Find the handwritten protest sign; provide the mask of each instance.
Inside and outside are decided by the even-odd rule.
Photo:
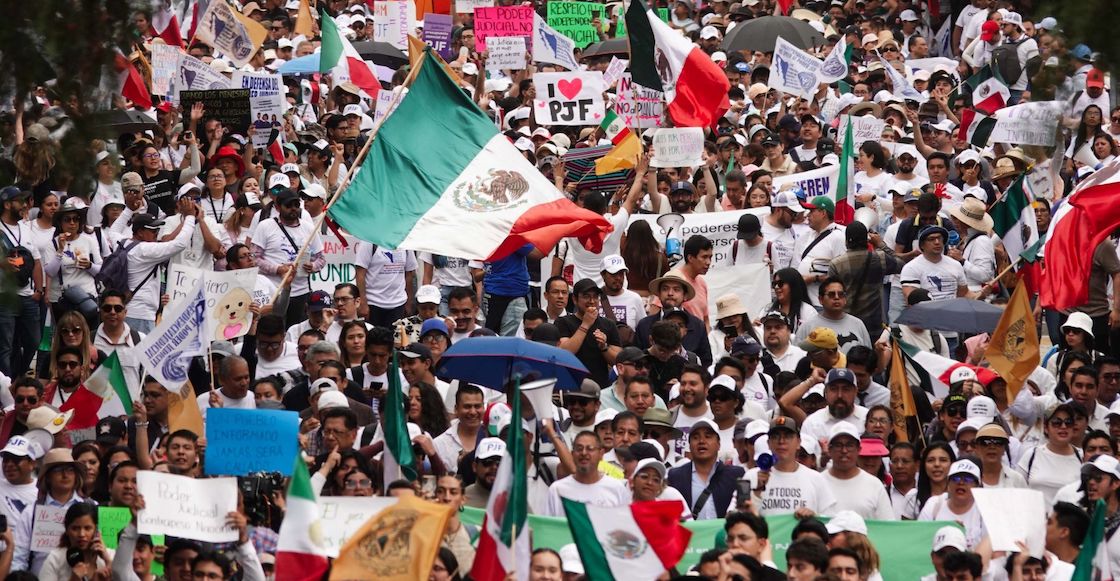
[[[488,44],[488,54],[486,64],[487,70],[497,71],[509,69],[514,70],[524,69],[526,65],[525,37],[491,37]]]
[[[98,506],[98,529],[101,534],[102,540],[106,547],[115,550],[119,543],[119,535],[127,526],[132,518],[131,509],[124,507],[120,507]]]
[[[561,34],[571,39],[579,49],[599,41],[599,37],[591,23],[594,14],[601,13],[602,5],[597,3],[577,1],[549,1],[547,5],[547,24]]]
[[[310,287],[311,291],[320,290],[332,292],[337,284],[344,283],[353,283],[356,278],[355,264],[356,260],[355,250],[356,239],[346,234],[348,245],[344,246],[335,236],[323,236],[323,252],[326,264],[322,270],[311,274],[310,281]]]
[[[446,60],[451,60],[454,56],[451,49],[451,37],[453,24],[451,15],[437,14],[424,14],[424,21],[423,40],[435,50],[440,56]]]
[[[396,88],[392,91],[379,91],[376,100],[373,117],[375,125],[382,119],[388,116],[396,107],[401,102],[396,97],[396,91],[406,91],[408,89],[402,86]]]
[[[1019,145],[1031,145],[1050,146],[1054,144],[1057,127],[1062,111],[1062,102],[1044,101],[1021,104],[999,110],[995,115],[997,122],[989,139],[989,143],[1007,143]]]
[[[494,0],[455,0],[455,11],[459,14],[472,14],[477,7],[491,7],[495,4]]]
[[[207,411],[206,428],[207,450],[204,469],[207,475],[230,475],[241,476],[254,472],[278,472],[290,476],[293,467],[292,460],[298,453],[299,414],[295,412],[278,410],[213,408]]]
[[[197,282],[202,279],[206,301],[206,326],[203,333],[214,340],[229,340],[245,335],[252,323],[253,316],[248,307],[252,302],[252,294],[257,282],[257,268],[222,271],[204,271],[179,264],[170,264],[168,272],[168,290],[173,302],[186,297]]]
[[[231,88],[230,80],[213,69],[207,64],[196,58],[186,54],[180,55],[178,72],[172,82],[171,92],[176,103],[181,103],[180,92],[187,90],[211,90]]]
[[[840,133],[839,144],[842,151],[846,137],[846,132],[844,129],[850,119],[852,123],[853,137],[854,142],[853,150],[857,149],[868,141],[880,141],[885,124],[884,120],[869,115],[853,117],[846,115],[842,115],[840,123]]]
[[[497,6],[476,8],[474,22],[477,47],[480,52],[487,49],[486,39],[492,37],[524,37],[526,47],[531,46],[533,34],[533,16],[534,12],[532,6]]]
[[[652,142],[653,156],[650,162],[651,167],[689,167],[701,165],[704,148],[704,139],[703,128],[695,127],[684,127],[682,128],[665,128],[659,129],[654,133]]]
[[[68,508],[36,505],[34,519],[31,542],[31,550],[35,552],[48,552],[58,547],[61,538],[65,531],[64,518]]]
[[[623,6],[619,5],[615,9],[615,13],[618,17],[616,23],[616,32],[615,37],[620,38],[628,36],[628,33],[624,16]],[[656,11],[660,19],[664,22],[669,23],[669,8],[657,8]]]
[[[137,519],[139,534],[161,534],[206,542],[219,543],[237,541],[239,531],[226,525],[226,518],[229,513],[237,510],[237,478],[197,479],[190,477],[143,470],[137,473],[137,490],[145,499],[146,508],[139,512]]]
[[[283,83],[281,75],[275,74],[249,73],[238,71],[233,74],[232,83],[235,88],[247,89],[250,91],[249,100],[251,111],[251,122],[254,129],[253,138],[254,147],[262,148],[268,146],[272,129],[276,128],[283,133],[283,104],[287,89]]]
[[[613,86],[621,77],[627,68],[629,61],[624,59],[620,59],[613,56],[604,74],[604,81],[608,87]]]
[[[534,13],[535,38],[532,44],[533,60],[539,62],[559,65],[569,70],[578,70],[579,66],[574,55],[574,41],[547,25],[539,14]]]
[[[323,534],[323,546],[328,557],[337,558],[340,550],[347,540],[371,518],[386,508],[396,504],[397,497],[352,497],[324,496],[317,499],[320,512],[320,530]]]
[[[630,73],[625,73],[620,77],[617,88],[618,102],[616,111],[628,126],[633,129],[640,129],[661,127],[664,103],[661,92],[633,83]]]
[[[152,44],[152,94],[163,96],[170,94],[172,82],[178,71],[180,59],[183,54],[178,47],[162,44]]]
[[[227,127],[238,132],[247,131],[252,118],[252,109],[250,103],[250,89],[218,89],[216,90],[184,90],[179,92],[179,100],[185,111],[189,111],[195,102],[201,102],[205,108],[206,116],[218,119]]]
[[[534,102],[534,110],[537,123],[543,125],[599,125],[604,115],[603,93],[605,88],[602,72],[566,72],[564,73],[538,73],[534,75],[533,80],[537,98]]]
[[[820,60],[800,49],[778,36],[772,60],[771,73],[768,79],[768,86],[779,91],[806,98],[812,98],[818,87],[818,76],[822,65]]]
[[[409,30],[408,13],[408,0],[377,0],[373,3],[374,31],[374,40],[388,43],[402,50],[407,49],[407,38]]]

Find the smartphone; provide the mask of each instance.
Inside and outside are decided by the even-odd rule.
[[[186,131],[182,132],[181,137],[184,139],[190,139],[193,135],[194,134],[190,131]]]
[[[754,483],[752,479],[744,478],[736,481],[736,488],[737,500],[740,505],[747,501],[751,500],[753,496]]]
[[[8,528],[8,524],[6,515],[0,515],[0,533],[7,532]]]

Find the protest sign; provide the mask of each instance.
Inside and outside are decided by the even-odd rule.
[[[486,70],[497,71],[508,69],[513,70],[521,70],[526,68],[526,50],[524,37],[491,37],[488,46],[488,54],[486,62]]]
[[[403,50],[407,50],[407,40],[409,31],[408,4],[407,0],[376,0],[373,4],[374,41],[385,42]]]
[[[829,165],[821,168],[773,178],[772,185],[773,191],[777,192],[786,186],[792,184],[800,187],[809,199],[819,195],[829,196],[835,199],[835,189],[838,185],[840,167],[835,165]]]
[[[311,291],[320,290],[333,294],[335,286],[341,283],[354,283],[356,278],[356,256],[354,251],[357,240],[351,236],[346,235],[348,245],[343,245],[334,235],[322,237],[324,259],[327,263],[321,271],[310,274],[310,287]]]
[[[230,340],[246,334],[252,323],[253,316],[248,307],[253,302],[252,294],[257,282],[257,268],[222,271],[206,271],[174,263],[168,267],[167,291],[171,296],[172,303],[186,298],[198,282],[203,283],[206,305],[206,326],[203,331],[204,335],[215,341],[222,340]]]
[[[879,59],[891,81],[892,93],[895,97],[901,100],[915,101],[919,103],[925,103],[930,98],[925,94],[916,90],[905,76],[893,67],[890,62],[884,59],[880,55]]]
[[[474,10],[479,7],[491,7],[495,4],[494,0],[455,0],[455,12],[459,14],[473,14]]]
[[[246,89],[218,89],[214,90],[180,90],[179,95],[179,101],[185,111],[189,111],[195,102],[203,103],[207,117],[215,118],[221,121],[223,125],[233,131],[238,133],[247,131],[252,118],[252,110],[250,104],[250,91]]]
[[[31,550],[35,552],[48,552],[59,547],[60,540],[65,531],[64,518],[68,508],[37,505],[34,508],[34,519],[31,542]]]
[[[207,411],[206,427],[207,452],[204,465],[206,475],[226,475],[243,476],[253,472],[278,472],[287,476],[292,473],[292,460],[299,453],[298,440],[300,418],[297,412],[280,410],[212,408]]]
[[[328,557],[337,558],[341,548],[349,538],[374,516],[386,508],[395,504],[398,499],[394,497],[355,497],[323,496],[318,498],[318,506],[320,510],[320,529],[323,534],[323,546]]]
[[[886,122],[871,115],[852,117],[848,115],[841,115],[839,145],[842,151],[846,138],[846,131],[843,130],[850,119],[852,123],[852,131],[854,144],[853,151],[857,149],[867,141],[880,141]]]
[[[769,87],[784,92],[805,98],[812,98],[818,89],[818,77],[821,67],[821,61],[780,37],[776,41],[768,83]]]
[[[1031,555],[1039,559],[1044,554],[1047,511],[1043,493],[1037,490],[1018,488],[975,488],[972,493],[983,520],[984,526],[990,539],[992,551],[1020,552],[1016,540],[1026,544]],[[1007,509],[1014,506],[1014,510]]]
[[[152,44],[152,91],[153,95],[165,96],[170,94],[173,79],[178,72],[180,59],[183,54],[179,47],[163,44]]]
[[[180,103],[180,93],[185,90],[211,90],[232,88],[229,79],[214,70],[207,64],[196,58],[186,54],[180,54],[178,73],[172,81],[171,92],[176,103]]]
[[[542,63],[555,64],[570,70],[578,70],[579,66],[574,55],[574,42],[570,39],[549,26],[538,14],[534,13],[534,42],[531,43],[534,61]]]
[[[749,213],[759,216],[760,220],[769,215],[769,207],[708,213],[692,213],[684,215],[685,220],[680,229],[680,237],[685,240],[695,234],[703,235],[713,242],[713,254],[711,272],[731,262],[731,250],[733,243],[737,240],[738,222],[742,215]],[[664,233],[656,223],[657,215],[632,215],[627,226],[638,220],[644,220],[649,222],[655,238],[660,243],[664,243]]]
[[[549,1],[547,5],[547,24],[561,34],[571,39],[578,48],[584,48],[591,44],[599,41],[599,35],[591,24],[593,15],[601,13],[603,6],[597,3],[578,1]]]
[[[653,134],[651,167],[694,167],[703,163],[702,157],[704,152],[704,139],[703,128],[695,127],[686,127],[682,128],[665,128],[659,129]]]
[[[598,125],[602,120],[604,113],[603,93],[605,89],[602,72],[567,72],[563,73],[537,73],[532,77],[537,97],[534,101],[535,120],[541,125]]]
[[[102,540],[106,547],[110,549],[116,549],[119,543],[119,535],[127,526],[132,519],[132,514],[131,509],[124,507],[120,507],[98,506],[98,530],[101,534]]]
[[[936,72],[939,68],[942,69],[955,72],[958,66],[958,62],[956,60],[944,57],[928,57],[930,58],[912,59],[904,60],[904,66],[907,71],[908,77],[912,78],[914,72],[921,70],[925,70],[931,73]]]
[[[613,86],[621,77],[626,70],[629,60],[621,59],[612,56],[612,58],[604,74],[604,81],[608,87]]]
[[[492,37],[525,37],[525,46],[530,47],[532,43],[533,32],[534,12],[532,6],[497,6],[475,8],[474,28],[478,52],[488,50],[486,39]]]
[[[1026,103],[1004,108],[995,113],[996,125],[989,139],[989,143],[1006,143],[1020,145],[1054,146],[1058,122],[1062,113],[1062,103],[1055,101]]]
[[[195,36],[198,40],[216,48],[237,67],[245,66],[268,35],[268,31],[259,23],[241,15],[233,9],[231,5],[225,2],[211,2],[195,31]]]
[[[616,111],[629,128],[636,129],[655,128],[661,126],[664,104],[662,92],[633,83],[630,73],[624,73],[619,80],[616,93],[618,97]]]
[[[400,86],[391,91],[384,90],[378,92],[373,113],[373,120],[375,125],[390,114],[400,102],[396,97],[397,91],[407,91],[407,88]]]
[[[228,513],[236,511],[238,495],[236,478],[220,478],[202,479],[143,470],[137,473],[137,491],[145,498],[145,509],[140,511],[137,517],[139,534],[160,534],[206,542],[217,543],[232,542],[238,540],[238,531],[225,525]]]
[[[724,295],[734,293],[741,298],[748,311],[750,320],[757,320],[769,306],[769,300],[759,300],[770,296],[770,266],[765,263],[745,263],[731,264],[729,260],[718,268],[712,268],[704,275],[709,291],[709,312],[716,313],[716,299]]]
[[[246,89],[250,90],[249,99],[251,114],[251,124],[254,129],[253,136],[254,147],[263,148],[268,146],[271,133],[274,128],[283,132],[283,106],[287,88],[283,83],[281,75],[275,74],[251,73],[239,71],[233,73],[232,82],[235,88]]]
[[[451,47],[451,37],[453,24],[451,15],[437,14],[425,14],[424,19],[423,40],[430,46],[445,60],[452,60],[454,57]]]
[[[185,297],[170,304],[161,321],[151,333],[147,334],[134,350],[145,370],[170,391],[178,393],[187,380],[187,368],[192,357],[205,353],[210,340],[203,341],[203,333],[206,323],[206,303],[202,277]]]
[[[613,14],[617,15],[615,38],[622,38],[628,36],[628,33],[624,16],[624,10],[622,5],[615,5],[616,12]],[[656,8],[657,14],[662,21],[668,23],[669,21],[669,8]]]

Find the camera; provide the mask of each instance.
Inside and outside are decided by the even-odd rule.
[[[285,478],[279,472],[257,472],[238,478],[238,485],[242,495],[245,514],[250,524],[260,526],[277,529],[282,517],[281,511],[273,504],[273,495],[278,492],[284,493],[285,487]]]

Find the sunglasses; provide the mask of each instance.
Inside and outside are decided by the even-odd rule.
[[[711,395],[708,397],[709,401],[724,402],[733,401],[736,397],[726,394],[719,394],[715,395]]]
[[[968,484],[977,485],[978,481],[975,477],[968,475],[954,475],[949,478],[949,482],[956,484]]]
[[[961,418],[966,417],[966,408],[962,406],[952,406],[945,409],[946,416],[955,417],[959,417]]]
[[[825,293],[826,297],[831,299],[846,298],[847,294],[846,291],[829,291]]]
[[[1047,423],[1052,427],[1062,427],[1063,425],[1066,427],[1071,427],[1075,424],[1075,420],[1072,418],[1067,418],[1063,419],[1059,418],[1051,418]]]
[[[82,363],[75,361],[67,361],[63,362],[57,362],[56,367],[63,369],[74,369],[79,367]]]
[[[37,396],[16,396],[14,399],[15,403],[20,404],[26,403],[33,404],[38,403],[39,399]]]
[[[1120,124],[1120,117],[1112,117],[1111,120],[1114,123]]]
[[[118,313],[122,312],[126,309],[124,305],[111,304],[101,305],[100,309],[102,312],[107,313],[113,312]]]
[[[892,47],[887,47],[882,50],[882,52],[888,52],[886,53],[893,52],[899,52],[899,49],[896,47],[890,46]]]
[[[65,335],[76,335],[81,333],[83,331],[79,328],[60,328],[58,333]]]
[[[780,288],[785,285],[785,281],[774,281],[771,286],[775,289]]]
[[[981,438],[974,441],[974,444],[979,447],[1000,447],[1007,443],[1007,441],[999,438]]]

